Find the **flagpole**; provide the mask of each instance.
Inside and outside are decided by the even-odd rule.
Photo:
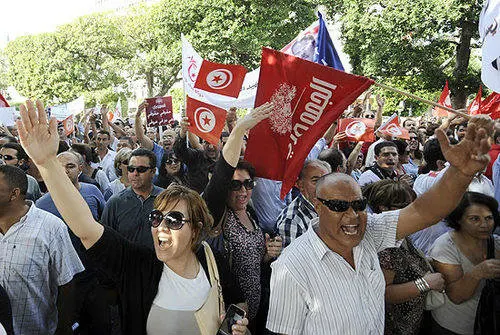
[[[470,115],[467,114],[458,110],[453,109],[442,105],[433,101],[422,98],[415,95],[383,84],[375,82],[374,85],[381,88],[397,93],[403,95],[407,96],[411,98],[422,102],[445,110],[467,119],[470,119]]]

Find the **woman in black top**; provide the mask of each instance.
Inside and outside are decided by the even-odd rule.
[[[182,163],[176,156],[174,152],[170,152],[164,154],[162,158],[159,170],[158,176],[154,184],[160,187],[165,189],[173,183],[181,185],[187,185],[185,174],[184,167]]]
[[[253,110],[237,122],[230,135],[215,166],[213,175],[203,194],[205,200],[215,221],[217,237],[210,241],[211,245],[224,254],[231,260],[231,269],[235,276],[248,304],[250,322],[252,333],[263,333],[267,310],[266,303],[269,295],[263,293],[269,284],[270,277],[266,278],[263,273],[269,273],[268,269],[270,262],[280,255],[282,244],[280,236],[273,239],[264,235],[257,222],[257,218],[253,209],[249,204],[254,185],[255,171],[251,164],[239,159],[245,133],[267,117],[273,109],[271,105],[267,104]],[[258,323],[263,327],[257,327]]]
[[[181,186],[172,187],[157,197],[155,207],[159,210],[153,217],[151,229],[154,243],[154,251],[130,242],[108,227],[104,227],[94,220],[88,207],[76,188],[71,183],[56,157],[58,142],[56,119],[51,119],[48,126],[43,104],[38,100],[36,110],[32,102],[28,100],[27,107],[21,105],[22,123],[19,122],[21,142],[26,151],[38,168],[48,188],[57,207],[68,226],[80,239],[87,250],[89,258],[115,282],[119,290],[122,306],[122,330],[124,334],[197,334],[193,327],[193,315],[187,315],[188,324],[179,323],[169,306],[179,305],[186,300],[193,300],[190,293],[182,290],[182,285],[189,285],[196,280],[205,287],[201,290],[195,287],[198,298],[192,305],[203,305],[207,289],[210,289],[210,280],[203,250],[199,248],[200,243],[213,221],[205,204],[197,193]],[[224,297],[226,304],[242,302],[231,282],[227,267],[216,261]],[[245,318],[233,326],[232,333],[243,335],[246,331],[247,319]],[[160,330],[158,326],[164,324],[165,318],[171,322]],[[155,314],[154,321],[150,317],[154,307]],[[197,311],[189,308],[182,311]]]

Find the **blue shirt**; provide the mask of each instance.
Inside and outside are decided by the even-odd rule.
[[[105,206],[105,201],[103,196],[101,192],[95,185],[84,183],[79,183],[80,187],[79,191],[82,196],[89,207],[91,211],[93,218],[97,221],[99,220]],[[50,193],[46,193],[36,202],[36,206],[41,209],[51,213],[55,215],[61,219],[63,219],[61,215],[57,209],[51,197]]]

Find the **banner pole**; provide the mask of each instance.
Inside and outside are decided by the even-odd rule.
[[[375,82],[374,85],[381,88],[400,94],[422,102],[445,110],[467,119],[470,119],[470,115],[469,115],[465,113],[460,110],[456,110],[442,105],[433,101],[422,98],[415,95],[383,84]]]

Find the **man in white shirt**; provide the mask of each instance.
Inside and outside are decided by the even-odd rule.
[[[100,130],[97,134],[96,139],[97,148],[97,152],[99,156],[99,162],[96,166],[92,166],[95,168],[97,167],[102,169],[106,174],[110,182],[118,178],[117,177],[114,168],[114,159],[116,155],[115,151],[109,149],[111,138],[110,133],[104,130]]]
[[[440,141],[444,156],[451,165],[434,187],[405,208],[376,215],[366,214],[366,202],[357,183],[350,176],[333,173],[318,179],[316,192],[318,201],[315,207],[319,217],[311,222],[311,228],[288,246],[278,260],[272,264],[271,293],[267,329],[282,334],[313,334],[317,335],[344,334],[384,334],[384,302],[385,282],[378,260],[377,253],[385,248],[398,246],[397,242],[412,233],[430,226],[449,213],[456,207],[475,174],[486,166],[489,160],[489,145],[487,136],[492,133],[493,125],[491,119],[479,116],[471,118],[466,138],[457,145],[451,146],[443,130],[437,130],[436,134]]]

